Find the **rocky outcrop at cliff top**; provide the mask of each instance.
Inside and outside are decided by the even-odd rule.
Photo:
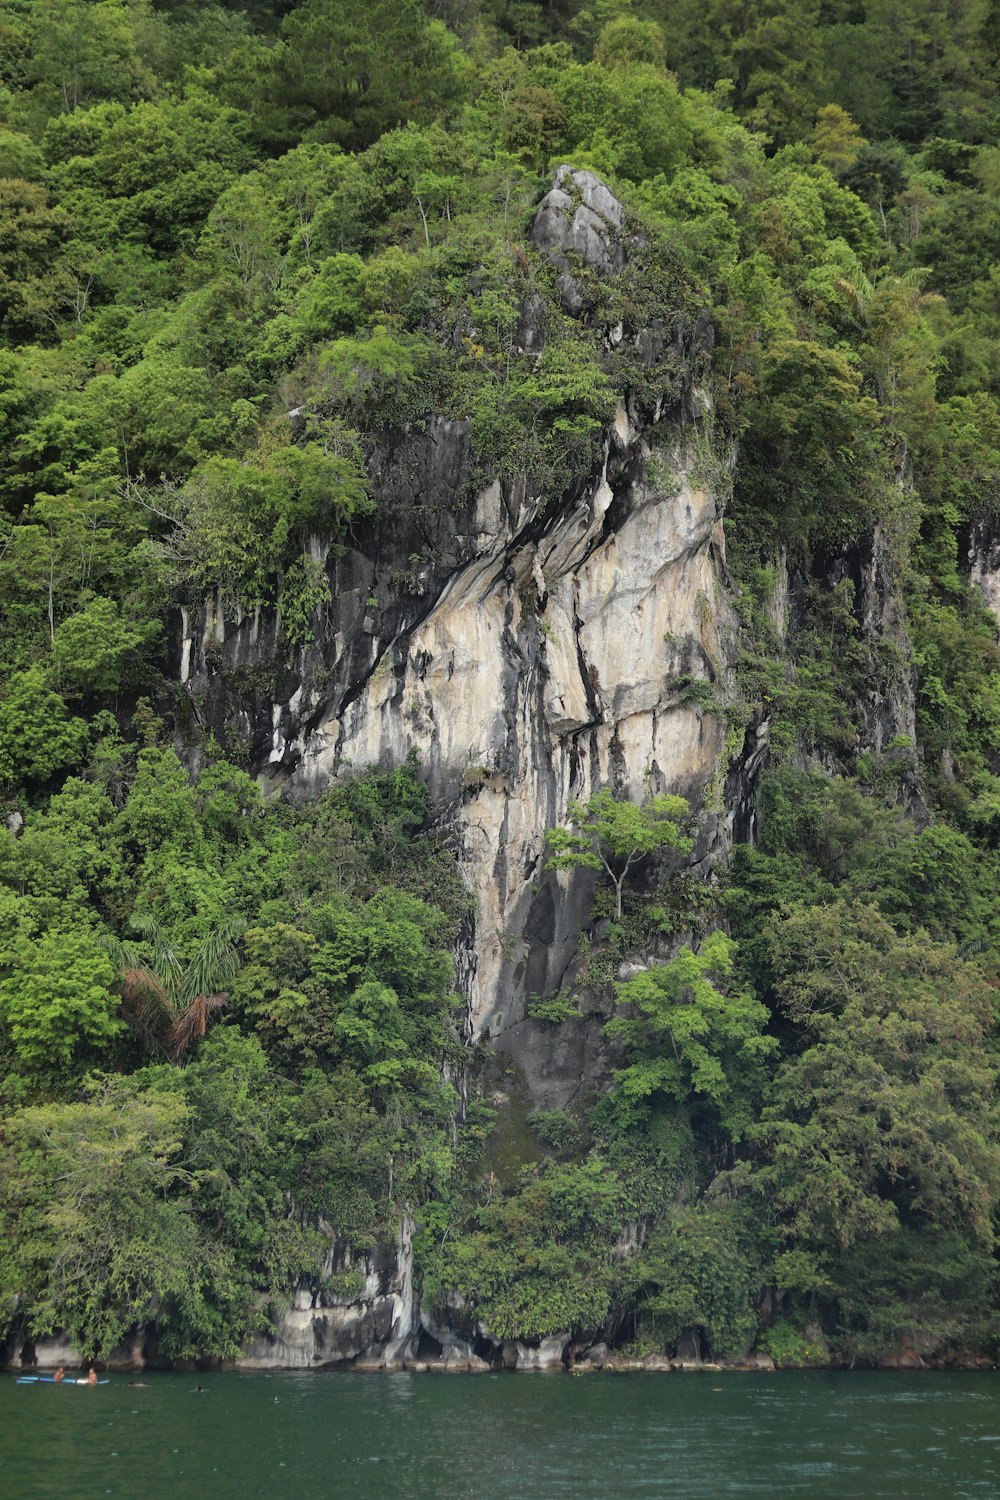
[[[553,186],[539,205],[531,232],[532,242],[559,270],[556,288],[563,306],[568,313],[575,316],[583,307],[583,296],[572,272],[574,264],[582,264],[605,278],[618,274],[624,266],[626,255],[622,239],[625,217],[623,206],[593,173],[563,165],[557,169]]]

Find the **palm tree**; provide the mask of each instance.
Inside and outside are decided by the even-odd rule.
[[[210,1015],[226,1006],[229,998],[223,987],[234,977],[239,965],[236,945],[246,926],[240,917],[224,921],[200,943],[186,964],[181,960],[154,916],[150,914],[134,914],[130,924],[146,941],[141,945],[111,939],[109,948],[119,970],[123,1013],[151,1049],[162,1051],[171,1062],[179,1065],[194,1042],[205,1035]]]

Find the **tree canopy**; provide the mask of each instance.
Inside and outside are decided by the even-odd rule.
[[[711,1353],[827,1347],[849,1362],[908,1344],[935,1358],[974,1344],[996,1353],[996,990],[1000,949],[1000,652],[996,621],[969,570],[993,545],[1000,494],[1000,56],[996,5],[935,0],[547,0],[303,0],[12,0],[0,21],[0,1275],[5,1322],[32,1338],[62,1328],[90,1355],[149,1321],[174,1355],[230,1357],[300,1290],[351,1297],[357,1271],[324,1271],[323,1222],[353,1268],[412,1215],[425,1293],[472,1310],[494,1339],[605,1334],[644,1354],[693,1336]],[[588,1080],[566,1109],[540,1109],[463,1030],[453,948],[477,923],[417,764],[347,768],[307,806],[262,791],[246,723],[267,714],[344,599],[344,552],[399,527],[385,500],[385,453],[444,419],[469,435],[464,490],[528,495],[542,525],[608,471],[618,408],[643,432],[642,484],[676,442],[718,504],[718,596],[697,601],[723,625],[726,657],[660,683],[699,735],[716,719],[723,757],[703,796],[620,796],[615,747],[594,795],[551,808],[540,902],[593,891],[572,963],[513,1023],[542,1047],[585,1034]],[[561,164],[595,172],[623,206],[624,267],[613,277],[573,262],[574,299],[529,230]],[[211,600],[212,619],[255,617],[268,660],[231,664],[209,630],[202,644],[220,724],[209,734],[178,676],[175,622]],[[358,606],[390,615],[424,588],[428,558],[416,553]],[[526,589],[519,604],[539,650],[546,623]],[[413,494],[405,520],[423,526],[441,497]]]

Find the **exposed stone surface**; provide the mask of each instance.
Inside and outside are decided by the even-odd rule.
[[[925,1362],[914,1347],[902,1347],[898,1349],[884,1352],[879,1357],[877,1363],[879,1369],[900,1369],[909,1370],[926,1368]]]
[[[477,904],[475,926],[459,958],[470,1039],[489,1036],[535,1076],[537,1107],[564,1107],[585,1074],[598,1078],[607,1063],[599,1024],[583,1023],[556,1040],[526,1018],[526,1000],[571,984],[593,885],[590,872],[545,873],[545,831],[563,817],[568,796],[584,797],[608,784],[638,799],[649,791],[678,790],[698,806],[716,771],[724,733],[721,719],[682,699],[680,677],[711,679],[726,671],[730,616],[720,572],[722,541],[716,500],[690,475],[681,428],[665,422],[643,430],[621,409],[594,479],[561,507],[544,509],[521,487],[495,485],[467,499],[467,436],[463,424],[440,422],[388,439],[374,466],[383,476],[380,531],[360,534],[342,556],[327,558],[336,599],[313,645],[287,661],[277,649],[275,622],[265,615],[225,620],[214,601],[184,619],[175,662],[198,718],[224,741],[244,735],[263,778],[303,796],[321,792],[345,765],[396,764],[415,748]],[[706,813],[697,857],[702,863],[725,852],[718,814]],[[400,589],[397,577],[412,554],[411,592]],[[384,597],[377,612],[364,601]]]
[[[609,1360],[609,1350],[605,1343],[599,1342],[588,1349],[583,1356],[583,1362],[587,1363],[597,1369],[603,1368]]]
[[[585,798],[606,785],[638,799],[650,792],[679,791],[697,808],[716,784],[724,723],[682,694],[681,681],[725,682],[734,627],[727,597],[719,507],[691,468],[688,426],[702,404],[695,393],[697,367],[711,345],[711,320],[642,332],[650,362],[668,358],[677,374],[676,400],[650,414],[619,408],[594,473],[550,506],[531,492],[529,477],[474,492],[467,423],[439,418],[379,437],[369,463],[378,519],[357,521],[342,547],[314,537],[310,549],[329,574],[333,603],[315,618],[315,643],[295,653],[284,648],[273,612],[228,618],[218,598],[177,614],[173,669],[187,690],[194,720],[255,766],[264,784],[303,797],[321,793],[346,765],[397,764],[415,749],[440,818],[478,905],[457,958],[469,1039],[489,1038],[519,1064],[535,1108],[566,1108],[585,1081],[600,1086],[610,1066],[600,1017],[556,1028],[527,1018],[527,1001],[572,985],[594,885],[591,871],[545,872],[545,831],[563,818],[569,796]],[[593,173],[563,167],[535,217],[534,243],[609,276],[624,262],[624,209]],[[701,825],[694,861],[704,872],[727,851],[721,797],[715,790]],[[544,337],[544,308],[529,299],[522,311],[521,342],[537,348]]]
[[[883,753],[900,736],[916,744],[915,705],[910,645],[901,586],[901,563],[884,529],[880,524],[859,541],[831,555],[818,555],[813,562],[814,574],[831,589],[847,579],[853,587],[853,608],[861,640],[871,652],[873,666],[867,690],[852,707],[857,721],[859,749]],[[797,576],[788,581],[779,578],[774,607],[781,608],[793,634],[806,580]],[[914,780],[913,796],[920,796]]]
[[[988,517],[973,524],[969,529],[965,543],[965,559],[971,583],[979,588],[984,603],[997,620],[1000,632],[1000,521],[995,517]]]
[[[938,1369],[971,1370],[997,1369],[997,1364],[990,1355],[967,1349],[955,1349],[944,1356],[927,1359],[925,1363],[929,1368]]]
[[[68,1369],[82,1366],[84,1360],[81,1351],[75,1348],[65,1335],[58,1334],[51,1337],[37,1340],[33,1345],[24,1346],[18,1355],[11,1359],[11,1363],[18,1363],[24,1367],[36,1367],[42,1369],[51,1369],[61,1364]]]
[[[621,239],[625,217],[624,207],[592,172],[563,165],[557,169],[553,186],[543,199],[536,214],[531,234],[532,243],[564,270],[569,264],[568,253],[574,253],[582,263],[604,276],[612,275],[621,270],[625,262],[625,250]]]
[[[58,1334],[31,1342],[12,1335],[5,1346],[0,1346],[0,1366],[28,1369],[51,1370],[62,1364],[69,1372],[82,1368],[88,1363],[84,1356],[65,1335]],[[112,1349],[105,1359],[100,1362],[101,1368],[109,1370],[135,1370],[143,1368],[147,1362],[150,1351],[146,1333],[137,1331]]]
[[[341,1298],[325,1293],[321,1295],[301,1291],[272,1334],[259,1336],[250,1343],[236,1363],[237,1369],[304,1369],[351,1363],[364,1356],[377,1368],[399,1365],[410,1353],[418,1332],[413,1285],[412,1222],[403,1220],[395,1247],[383,1246],[365,1259],[362,1290],[355,1296]],[[329,1250],[322,1274],[324,1280],[345,1266],[337,1261],[337,1245],[331,1234]]]
[[[745,1372],[773,1372],[775,1368],[773,1359],[763,1351],[758,1350],[749,1352],[741,1357],[727,1361],[723,1364],[722,1368]]]
[[[517,1356],[516,1369],[520,1372],[557,1370],[565,1367],[564,1351],[569,1343],[569,1335],[560,1335],[541,1339],[537,1344],[517,1343]]]
[[[573,317],[583,309],[584,297],[572,273],[575,266],[582,265],[605,277],[616,275],[625,265],[626,253],[622,237],[625,215],[624,207],[592,172],[563,165],[556,170],[554,185],[539,205],[531,232],[532,242],[560,271],[556,286],[564,309]]]

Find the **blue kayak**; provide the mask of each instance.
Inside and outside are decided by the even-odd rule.
[[[77,1379],[71,1378],[58,1382],[51,1376],[21,1376],[16,1379],[16,1384],[26,1384],[49,1383],[71,1386],[87,1385],[90,1383],[85,1379]],[[97,1381],[97,1385],[105,1385],[110,1383],[109,1379],[105,1378]]]

